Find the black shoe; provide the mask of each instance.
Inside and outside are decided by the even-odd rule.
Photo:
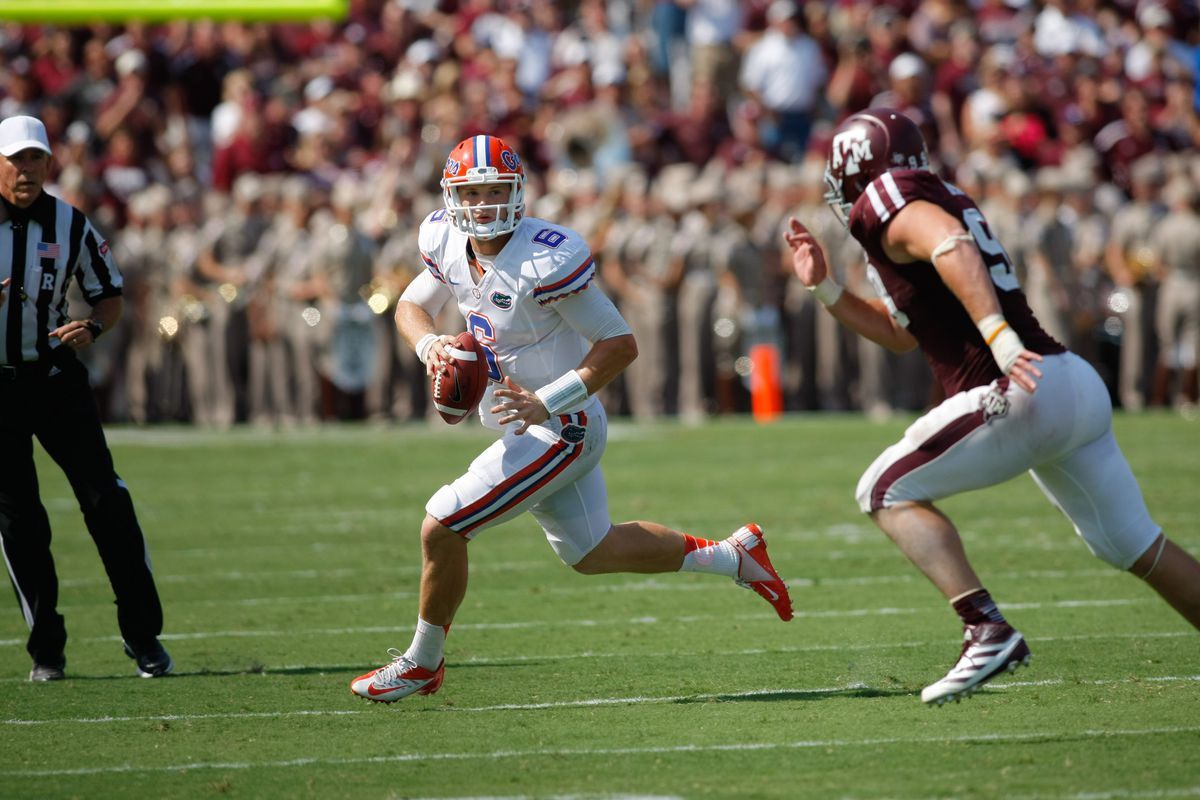
[[[138,676],[146,678],[151,678],[165,676],[173,670],[173,662],[170,656],[156,638],[134,644],[128,641],[123,642],[125,653],[136,662]]]
[[[65,678],[64,670],[66,661],[64,657],[55,663],[42,663],[34,662],[29,677],[30,682],[44,682],[62,680]]]

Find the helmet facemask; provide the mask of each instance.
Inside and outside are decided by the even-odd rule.
[[[835,177],[827,164],[824,176],[824,180],[826,187],[826,191],[823,196],[825,201],[830,207],[837,219],[848,229],[848,220],[853,204],[846,201],[842,185]]]
[[[493,167],[468,168],[464,176],[442,179],[444,202],[456,228],[468,236],[480,240],[489,240],[511,233],[520,221],[525,211],[524,190],[524,175],[517,173],[503,173]],[[484,184],[509,184],[509,199],[506,203],[468,206],[463,204],[459,196],[459,190],[463,187]],[[476,222],[476,216],[481,212],[489,213],[495,218],[485,223]]]

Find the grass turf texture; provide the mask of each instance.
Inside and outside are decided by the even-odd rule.
[[[798,618],[783,625],[762,600],[722,579],[703,575],[581,577],[558,563],[529,517],[486,532],[472,544],[471,586],[449,640],[446,682],[440,693],[385,706],[352,697],[347,682],[411,639],[419,563],[418,529],[427,495],[457,474],[488,440],[486,433],[442,427],[338,428],[291,434],[116,430],[110,436],[119,470],[131,488],[152,549],[177,675],[163,680],[139,680],[118,644],[110,587],[61,473],[38,451],[43,497],[51,516],[68,642],[68,681],[29,685],[23,621],[13,605],[0,618],[0,797],[409,797],[520,796],[1124,798],[1200,796],[1200,694],[1196,633],[1139,582],[1094,560],[1028,478],[945,502],[984,580],[1033,647],[1034,664],[957,706],[922,707],[918,691],[945,671],[958,653],[960,629],[949,607],[853,505],[854,482],[875,454],[901,434],[905,421],[873,424],[852,416],[794,417],[766,428],[734,420],[701,427],[615,425],[604,463],[614,519],[650,518],[705,536],[722,537],[750,518],[764,524],[776,566],[791,583]],[[1117,432],[1157,519],[1187,548],[1197,553],[1198,428],[1173,416],[1118,417]]]

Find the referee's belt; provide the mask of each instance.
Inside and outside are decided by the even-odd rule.
[[[0,364],[0,383],[8,383],[24,379],[38,379],[47,377],[76,359],[75,353],[70,348],[60,345],[52,350],[48,357],[32,361],[27,361],[16,364]]]

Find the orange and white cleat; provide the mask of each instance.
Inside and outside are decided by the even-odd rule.
[[[436,693],[441,686],[444,676],[444,659],[434,671],[421,667],[395,648],[389,648],[388,653],[393,659],[389,664],[355,678],[350,685],[352,692],[358,696],[378,702],[391,703],[415,693],[425,695]]]
[[[793,617],[793,609],[787,586],[777,573],[768,556],[764,535],[761,527],[754,523],[748,523],[725,540],[733,545],[739,556],[739,574],[735,581],[739,586],[753,590],[771,604],[782,621],[790,621]]]

